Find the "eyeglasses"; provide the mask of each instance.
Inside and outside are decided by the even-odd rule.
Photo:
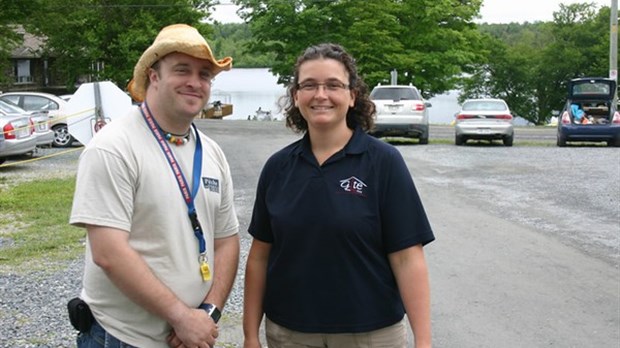
[[[320,86],[324,86],[325,90],[329,92],[336,92],[350,88],[348,87],[350,86],[339,81],[330,81],[323,83],[309,81],[298,84],[298,90],[305,92],[317,92]]]

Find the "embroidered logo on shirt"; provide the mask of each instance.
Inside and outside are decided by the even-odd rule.
[[[344,192],[356,195],[362,196],[364,195],[363,191],[366,186],[367,188],[367,185],[362,181],[354,176],[352,176],[346,179],[340,180],[340,186],[344,191]]]
[[[203,184],[205,188],[212,192],[218,193],[220,192],[219,185],[219,180],[214,178],[203,177],[202,180],[203,180]]]

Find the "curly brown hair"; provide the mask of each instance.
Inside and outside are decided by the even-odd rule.
[[[349,108],[346,116],[347,128],[354,129],[358,126],[367,131],[371,129],[374,125],[375,104],[369,99],[368,87],[358,74],[355,62],[351,55],[347,53],[343,47],[337,44],[329,43],[323,43],[321,44],[309,47],[297,58],[293,78],[287,89],[287,95],[283,96],[281,101],[286,120],[286,126],[297,132],[302,132],[307,131],[308,127],[307,121],[303,117],[299,109],[295,104],[294,97],[299,88],[299,68],[305,61],[320,59],[333,59],[342,63],[349,75],[349,89],[356,94],[354,106]]]

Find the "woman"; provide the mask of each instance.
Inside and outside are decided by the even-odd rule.
[[[297,132],[305,132],[303,138],[278,151],[267,161],[260,177],[249,233],[254,237],[247,261],[245,284],[244,323],[245,348],[259,347],[259,328],[264,313],[267,340],[269,348],[290,347],[406,347],[405,309],[418,347],[431,347],[430,294],[427,270],[422,246],[435,239],[410,175],[400,153],[393,147],[366,134],[373,124],[374,104],[368,99],[368,89],[358,74],[352,57],[340,45],[323,44],[309,48],[298,58],[292,83],[288,89],[285,108],[287,126]]]

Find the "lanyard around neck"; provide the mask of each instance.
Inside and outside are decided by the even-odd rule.
[[[200,179],[202,168],[202,147],[201,140],[196,127],[193,123],[191,125],[194,130],[196,141],[196,146],[194,154],[193,163],[192,188],[190,193],[186,179],[169,145],[164,136],[163,131],[151,113],[146,102],[142,102],[140,109],[142,114],[149,128],[159,144],[164,154],[177,181],[179,188],[188,208],[188,215],[191,222],[194,233],[199,243],[199,250],[201,255],[206,252],[206,247],[203,232],[197,216],[194,201],[197,194],[200,183]]]

